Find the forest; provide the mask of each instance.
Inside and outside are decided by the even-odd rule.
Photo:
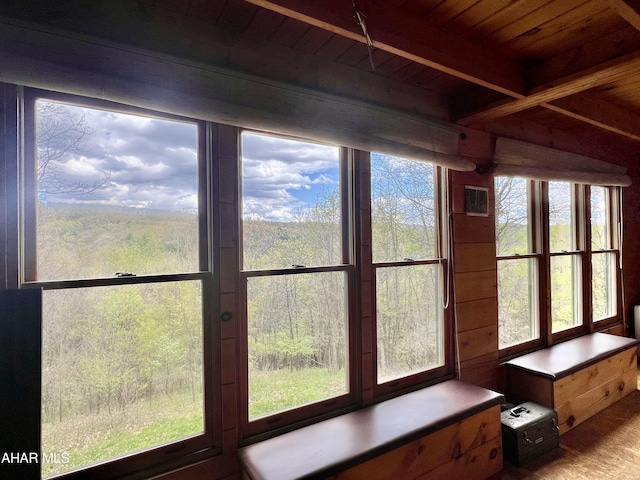
[[[590,225],[592,278],[585,278],[582,266],[584,246],[577,245],[576,222],[572,214],[573,204],[569,183],[549,182],[549,248],[552,254],[548,265],[551,283],[551,301],[552,331],[557,332],[582,323],[582,282],[591,282],[593,292],[591,302],[594,321],[615,315],[615,254],[607,250],[611,249],[606,191],[605,187],[591,186],[590,191],[591,220]],[[523,178],[495,177],[495,190],[496,253],[498,257],[510,257],[498,261],[499,325],[499,347],[503,348],[539,337],[538,322],[541,314],[538,310],[538,278],[542,271],[539,263],[541,246],[539,240],[532,235],[532,219],[528,200],[531,196],[529,181]]]

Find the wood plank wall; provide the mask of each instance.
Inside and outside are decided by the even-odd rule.
[[[504,391],[505,383],[505,375],[503,370],[498,364],[498,336],[497,267],[495,255],[495,228],[493,178],[490,174],[481,174],[475,172],[451,172],[452,209],[453,221],[453,260],[454,270],[456,337],[458,352],[457,365],[460,379],[494,390]],[[490,135],[465,129],[460,139],[459,154],[477,159],[481,163],[492,158],[493,141]],[[472,216],[465,214],[464,193],[465,186],[473,186],[487,188],[489,192],[488,216]]]

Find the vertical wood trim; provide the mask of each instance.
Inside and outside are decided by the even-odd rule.
[[[0,199],[2,203],[0,215],[0,233],[2,237],[0,241],[0,257],[2,261],[0,265],[0,288],[15,289],[19,286],[19,219],[19,191],[18,187],[19,173],[19,158],[21,149],[19,143],[18,116],[20,109],[20,93],[22,89],[13,85],[0,84],[0,109],[0,157],[2,178],[0,182]]]
[[[0,436],[0,453],[19,453],[40,452],[41,434],[41,336],[42,314],[42,289],[0,291],[0,406],[0,424],[4,433]],[[15,462],[2,464],[1,470],[4,478],[40,478],[40,462],[28,463]]]
[[[375,275],[372,265],[372,256],[371,203],[370,156],[368,152],[356,150],[354,156],[356,187],[356,209],[359,226],[358,231],[356,264],[360,273],[360,303],[359,307],[360,317],[360,338],[361,360],[359,368],[362,381],[361,392],[357,392],[363,405],[368,405],[373,402],[376,379],[376,339],[375,314],[376,307],[375,296]]]
[[[210,125],[215,134],[212,139],[212,153],[215,158],[212,181],[214,186],[214,201],[216,217],[214,221],[217,241],[214,242],[216,257],[215,269],[220,288],[218,293],[220,310],[217,314],[212,316],[211,321],[220,323],[220,353],[219,378],[221,393],[221,421],[223,433],[222,447],[225,454],[235,452],[241,435],[242,418],[246,418],[246,407],[247,390],[243,378],[246,378],[246,366],[242,361],[247,359],[246,348],[246,341],[242,341],[242,336],[247,330],[243,327],[244,315],[241,315],[239,286],[240,244],[239,238],[240,232],[238,185],[239,176],[238,171],[238,128],[222,125]],[[230,319],[224,322],[220,319],[222,313],[230,314]]]

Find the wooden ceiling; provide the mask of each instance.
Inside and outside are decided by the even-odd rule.
[[[544,129],[607,144],[625,145],[629,149],[640,150],[640,0],[193,0],[121,0],[150,18],[177,45],[176,37],[189,39],[189,51],[143,38],[139,28],[97,2],[41,2],[40,8],[33,8],[33,2],[7,1],[0,14],[55,25],[168,52],[202,57],[255,74],[352,97],[372,100],[424,114],[433,111],[434,115],[466,127],[527,139],[526,130]]]
[[[287,46],[295,50],[363,70],[445,96],[450,110],[450,119],[461,125],[490,130],[525,120],[566,132],[620,142],[640,141],[640,0],[357,0],[328,0],[313,2],[290,0],[246,0],[245,4],[235,1],[215,2],[218,12],[206,11],[207,16],[217,14],[217,26],[242,29],[244,33]],[[191,2],[191,14],[204,7],[202,3]],[[364,22],[358,25],[356,8]]]

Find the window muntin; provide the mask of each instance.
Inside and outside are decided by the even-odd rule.
[[[540,338],[539,323],[540,319],[538,285],[538,272],[539,258],[535,251],[532,229],[532,197],[531,182],[525,178],[502,177],[494,177],[495,197],[495,214],[498,291],[498,316],[499,348],[502,349]]]
[[[69,461],[43,467],[43,476],[54,475],[74,469],[110,470],[111,460],[122,459],[121,471],[146,466],[214,445],[211,371],[204,375],[204,358],[211,358],[210,328],[202,319],[211,315],[209,299],[212,284],[206,245],[211,241],[205,227],[208,222],[201,125],[194,121],[158,116],[104,102],[85,101],[75,97],[30,91],[25,94],[25,163],[22,170],[23,202],[23,286],[43,287],[42,400],[42,453],[66,453]],[[167,398],[181,399],[182,407],[158,408]],[[160,451],[167,445],[173,452]]]
[[[376,309],[377,379],[378,384],[432,370],[445,364],[445,344],[443,302],[443,270],[439,252],[439,214],[436,177],[438,169],[433,164],[373,153],[371,157],[371,221],[373,266],[375,274]]]
[[[246,290],[247,366],[247,420],[251,422],[301,407],[310,407],[326,399],[346,395],[351,392],[349,366],[349,309],[347,301],[350,281],[349,247],[344,243],[349,236],[344,234],[347,225],[342,218],[345,201],[344,160],[339,148],[306,141],[246,131],[241,134],[242,220],[242,273]],[[249,430],[262,428],[256,422]]]

